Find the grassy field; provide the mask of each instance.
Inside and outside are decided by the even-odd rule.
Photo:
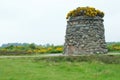
[[[110,60],[112,57],[112,56],[103,58],[102,57],[103,61],[99,61],[99,59],[95,57],[92,58],[92,60],[89,61],[89,59],[91,59],[91,57],[81,57],[81,60],[76,58],[80,58],[80,57],[68,58],[59,57],[47,58],[48,57],[43,58],[39,57],[41,58],[0,58],[0,80],[120,80],[120,56],[117,57],[118,58],[118,62],[116,59],[117,63],[111,62],[105,63],[106,59]],[[113,59],[117,58],[115,57]],[[85,58],[87,59],[84,59]]]

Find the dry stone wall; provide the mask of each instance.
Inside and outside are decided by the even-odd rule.
[[[91,17],[80,16],[76,17],[73,17],[68,19],[67,24],[67,26],[65,38],[64,50],[64,54],[69,55],[87,54],[100,53],[107,53],[107,50],[105,41],[104,30],[103,19],[101,17],[95,16],[97,17]]]

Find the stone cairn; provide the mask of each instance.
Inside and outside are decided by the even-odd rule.
[[[106,43],[105,41],[104,30],[104,26],[102,17],[98,16],[90,17],[92,16],[85,16],[83,15],[81,16],[82,15],[78,16],[70,17],[67,22],[67,26],[65,38],[64,50],[64,54],[67,55],[72,55],[87,54],[93,54],[96,53],[94,54],[98,53],[96,54],[100,53],[98,54],[103,53],[107,53]]]

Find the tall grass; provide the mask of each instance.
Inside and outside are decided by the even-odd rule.
[[[0,80],[120,80],[120,76],[119,78],[120,72],[120,56],[106,56],[103,59],[103,56],[81,56],[77,57],[51,57],[33,58],[1,58],[0,61]],[[111,59],[114,61],[110,62],[112,61],[109,62],[110,58]],[[113,59],[111,58],[113,57]],[[116,57],[116,61],[115,59]]]

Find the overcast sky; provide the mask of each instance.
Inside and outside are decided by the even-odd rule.
[[[44,44],[48,43],[57,45],[62,44],[64,44],[64,39],[66,27],[66,20],[65,18],[67,13],[71,10],[81,6],[92,6],[105,12],[104,22],[105,30],[106,41],[120,41],[120,0],[77,0],[0,0],[0,45],[4,43],[12,43],[16,42],[21,43],[25,43],[23,42],[29,43]]]

